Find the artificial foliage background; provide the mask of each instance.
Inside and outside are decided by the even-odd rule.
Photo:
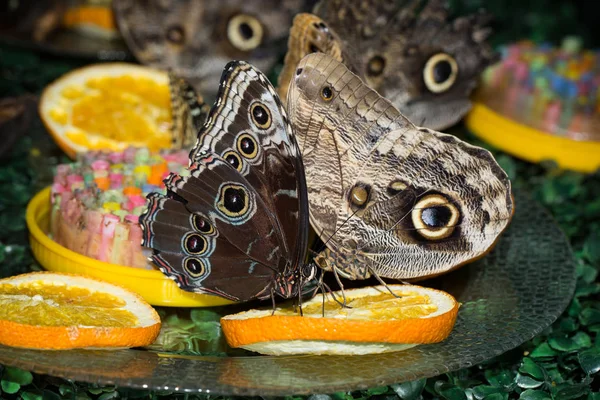
[[[474,367],[424,380],[354,392],[313,395],[310,400],[395,399],[499,400],[504,399],[544,400],[600,399],[600,337],[600,285],[597,278],[600,267],[600,173],[588,175],[559,170],[551,163],[533,165],[491,149],[516,186],[528,191],[551,212],[570,240],[577,259],[577,286],[575,296],[559,320],[534,339],[501,356]],[[19,139],[10,152],[0,160],[0,278],[40,268],[30,253],[24,215],[27,202],[51,177],[51,166],[68,160],[49,139],[39,121],[34,121],[29,134]],[[494,43],[498,44],[522,38],[558,43],[567,33],[579,36],[588,47],[600,45],[600,24],[595,20],[600,13],[600,2],[593,1],[513,0],[504,1],[452,0],[457,13],[469,12],[484,5],[496,16]],[[189,399],[210,397],[103,387],[34,374],[13,368],[0,366],[0,399],[143,399],[174,398]],[[44,86],[70,69],[86,64],[85,60],[62,59],[5,46],[0,46],[0,97],[16,96],[26,93],[39,94]],[[164,322],[173,335],[166,336],[174,347],[196,348],[199,342],[211,343],[219,334],[217,317],[204,310],[196,310],[191,313],[191,324],[172,319]],[[450,131],[483,146],[460,125]]]

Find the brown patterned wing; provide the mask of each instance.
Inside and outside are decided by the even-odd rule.
[[[433,129],[443,129],[457,122],[470,108],[469,96],[484,68],[496,60],[496,55],[486,41],[491,31],[487,25],[490,19],[488,15],[481,13],[451,20],[442,0],[385,1],[381,0],[330,0],[320,2],[315,9],[314,20],[323,23],[320,32],[309,17],[297,18],[291,32],[283,78],[280,82],[281,94],[286,90],[286,83],[300,58],[310,52],[307,43],[325,43],[312,49],[329,54],[342,61],[372,88],[391,101],[412,122]]]
[[[171,70],[178,76],[185,78],[201,93],[212,99],[215,94],[214,82],[218,81],[223,66],[232,59],[245,60],[250,62],[261,70],[269,70],[278,59],[278,55],[285,47],[285,41],[294,13],[301,11],[306,6],[304,0],[266,0],[259,3],[250,1],[236,0],[204,1],[182,0],[119,0],[112,3],[115,16],[119,29],[128,46],[138,60],[144,64],[167,70]]]
[[[513,209],[510,180],[488,151],[465,143],[452,136],[413,126],[390,102],[371,89],[344,65],[322,53],[315,53],[304,58],[299,64],[288,94],[289,113],[303,156],[306,172],[311,224],[329,248],[320,257],[320,264],[329,270],[335,266],[344,276],[355,279],[365,278],[376,272],[379,276],[399,279],[411,279],[439,274],[480,256],[489,250],[509,222]]]
[[[169,73],[169,86],[171,105],[172,129],[172,134],[173,148],[180,149],[191,149],[196,143],[198,132],[206,120],[210,106],[204,102],[202,96],[198,95],[192,86],[182,78],[176,77],[173,73]]]
[[[149,196],[148,211],[139,218],[144,232],[143,245],[153,249],[153,261],[182,288],[189,291],[211,293],[240,301],[269,296],[273,290],[284,298],[294,295],[302,284],[296,277],[301,273],[308,242],[308,202],[302,161],[285,112],[272,86],[264,75],[247,63],[239,61],[228,63],[223,71],[217,99],[199,133],[197,142],[190,153],[191,165],[188,174],[184,176],[174,175],[166,180],[167,195],[153,194]]]
[[[305,56],[314,52],[322,52],[327,54],[339,61],[342,61],[342,51],[343,43],[334,31],[328,27],[326,23],[320,18],[315,15],[307,13],[302,13],[295,16],[290,32],[288,42],[288,50],[285,57],[283,68],[278,77],[278,93],[282,100],[286,100],[289,84],[294,75],[298,62]]]

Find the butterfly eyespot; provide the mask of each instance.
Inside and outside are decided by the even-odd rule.
[[[326,86],[324,88],[323,86],[321,93],[321,97],[326,101],[330,101],[333,97],[333,92],[331,88],[332,87]]]
[[[208,245],[206,239],[200,235],[196,233],[192,233],[187,235],[184,239],[184,248],[187,253],[197,255],[202,254],[207,251]]]
[[[385,59],[381,56],[377,55],[375,56],[374,56],[368,61],[367,66],[367,74],[370,76],[379,76],[383,73],[386,63]]]
[[[248,194],[246,190],[243,186],[231,184],[222,185],[217,203],[217,207],[222,213],[228,217],[242,217],[248,212],[249,208]]]
[[[363,183],[357,183],[350,191],[349,196],[349,200],[352,205],[359,208],[364,208],[368,201],[370,197],[370,193],[371,189],[369,185],[361,184]]]
[[[187,258],[184,262],[184,268],[192,277],[197,278],[202,277],[206,275],[208,270],[204,262],[201,260],[194,258]]]
[[[393,196],[399,193],[407,188],[407,186],[404,182],[400,181],[396,180],[398,181],[393,181],[388,185],[387,189],[388,195],[389,193],[392,197]]]
[[[192,225],[194,229],[205,234],[209,235],[214,233],[215,229],[213,225],[203,217],[199,215],[195,214],[192,214]]]
[[[261,129],[268,129],[271,125],[271,115],[269,110],[266,106],[259,102],[255,102],[251,107],[251,112],[250,112],[253,122]]]
[[[241,51],[251,51],[260,46],[263,38],[264,30],[262,25],[258,19],[253,16],[246,14],[238,14],[230,18],[227,27],[227,37],[232,46]]]
[[[238,137],[237,142],[237,148],[240,154],[247,158],[252,159],[256,157],[258,153],[258,146],[255,139],[251,135],[247,134],[243,134]]]
[[[166,38],[170,43],[177,44],[179,45],[184,43],[185,39],[185,32],[183,28],[181,26],[177,25],[173,25],[168,28],[167,29],[166,34]]]
[[[443,239],[449,237],[453,232],[460,218],[460,213],[457,207],[447,198],[438,194],[426,196],[419,200],[414,207],[411,213],[411,219],[416,230],[423,238],[434,241]]]
[[[236,169],[236,170],[241,171],[243,166],[242,161],[238,154],[236,152],[232,151],[228,151],[223,155],[223,159],[224,159]]]
[[[451,88],[456,81],[458,74],[458,66],[455,59],[451,56],[445,53],[438,53],[429,58],[424,67],[423,72],[423,77],[425,85],[430,92],[435,93],[441,93],[446,91]]]

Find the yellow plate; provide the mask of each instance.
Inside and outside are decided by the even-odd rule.
[[[29,203],[26,212],[26,221],[30,234],[30,243],[34,255],[41,265],[48,270],[59,272],[73,273],[97,278],[120,285],[138,293],[149,303],[156,306],[199,307],[205,307],[231,304],[229,300],[216,296],[186,292],[178,288],[174,281],[168,278],[157,270],[147,270],[103,262],[79,254],[60,245],[48,237],[50,213],[50,187],[39,192]]]
[[[466,118],[466,123],[469,129],[477,136],[496,147],[523,159],[533,162],[539,162],[545,160],[554,160],[562,168],[585,172],[593,172],[600,167],[600,142],[586,141],[577,141],[552,135],[506,118],[481,103],[475,103],[471,111]]]

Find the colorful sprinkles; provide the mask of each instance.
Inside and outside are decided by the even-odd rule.
[[[546,132],[576,140],[587,140],[600,141],[600,133],[598,129],[600,125],[600,51],[584,50],[578,38],[570,37],[564,40],[560,49],[546,44],[537,45],[529,41],[523,41],[501,48],[502,61],[487,69],[483,76],[483,86],[479,94],[479,99],[496,111],[512,119]]]
[[[188,172],[188,152],[180,150],[153,154],[146,148],[129,148],[121,152],[109,152],[95,151],[81,154],[75,163],[57,165],[51,192],[52,211],[51,216],[51,235],[56,242],[72,250],[89,257],[114,264],[145,268],[151,268],[146,261],[147,256],[140,245],[142,233],[138,223],[138,216],[144,211],[146,203],[146,195],[151,192],[164,192],[163,180],[172,172],[185,176]]]

